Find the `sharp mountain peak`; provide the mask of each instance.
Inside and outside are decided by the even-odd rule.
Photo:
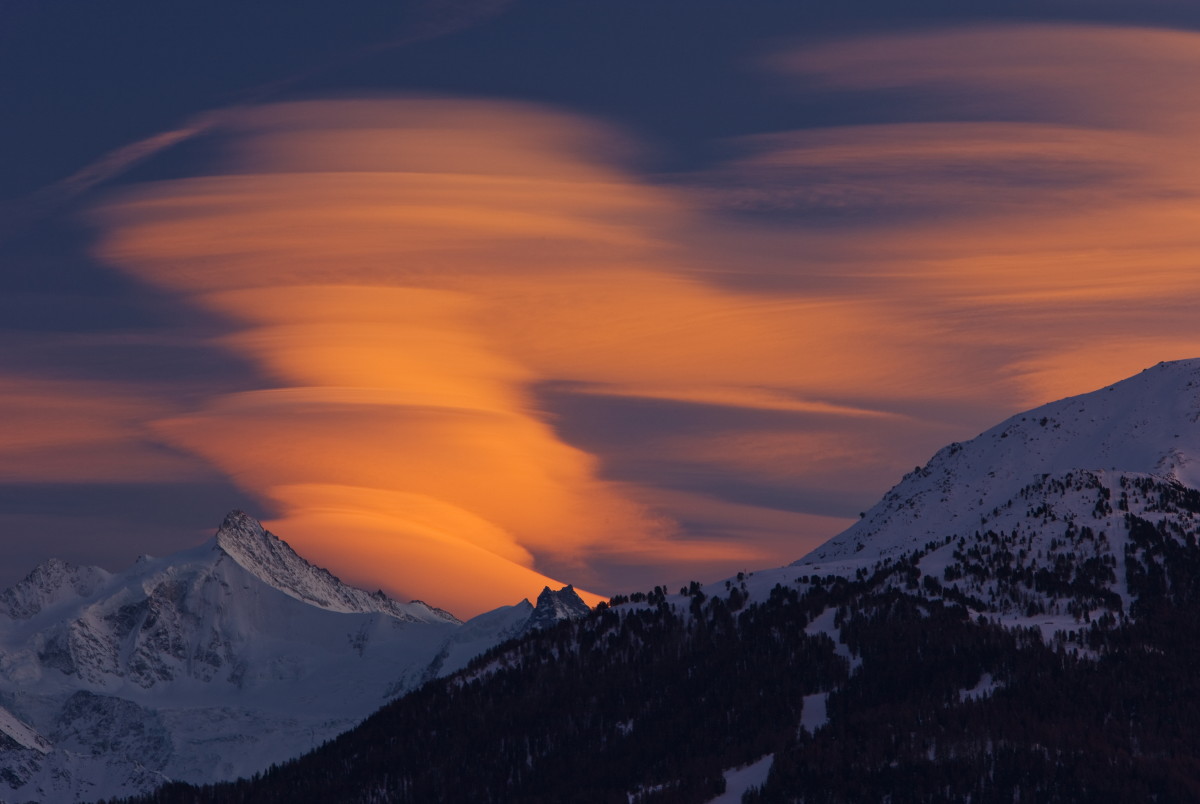
[[[215,549],[264,582],[287,595],[331,611],[365,613],[377,611],[405,621],[436,621],[461,622],[450,613],[417,601],[406,604],[394,600],[380,590],[372,593],[347,584],[327,570],[312,564],[302,557],[286,542],[264,528],[258,520],[241,510],[232,510],[226,516],[213,539]]]

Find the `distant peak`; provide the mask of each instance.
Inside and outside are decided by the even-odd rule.
[[[12,587],[0,593],[0,611],[16,619],[28,619],[41,611],[64,601],[90,595],[112,576],[107,571],[94,566],[78,566],[57,558],[50,558],[32,570],[27,576]]]
[[[528,629],[543,628],[564,620],[578,619],[588,615],[591,609],[579,596],[571,585],[567,585],[556,592],[546,585],[538,596],[536,605],[527,626]]]
[[[303,561],[287,544],[265,529],[258,520],[240,510],[233,510],[227,514],[215,535],[216,548],[245,568],[269,580],[260,572],[270,565],[293,564],[295,560]]]
[[[244,568],[268,583],[294,596],[322,605],[329,605],[320,596],[315,600],[311,599],[309,587],[335,587],[341,585],[340,581],[326,570],[314,566],[297,554],[287,543],[265,529],[257,519],[240,510],[233,510],[227,514],[215,535],[216,548]]]
[[[459,622],[452,614],[424,604],[400,604],[381,590],[371,593],[346,584],[327,570],[312,564],[299,554],[286,542],[264,528],[258,520],[241,510],[233,510],[227,514],[215,536],[215,549],[241,567],[272,587],[290,596],[328,610],[343,612],[382,612],[403,621]]]
[[[218,542],[244,537],[263,538],[267,533],[259,521],[242,510],[233,509],[225,517],[217,532]]]

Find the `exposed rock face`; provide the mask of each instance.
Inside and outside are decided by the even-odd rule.
[[[590,607],[580,598],[570,584],[557,591],[551,590],[547,585],[539,595],[535,608],[526,625],[526,630],[530,630],[548,627],[564,620],[578,619],[590,613]]]

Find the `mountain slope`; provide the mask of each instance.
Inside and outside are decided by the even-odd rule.
[[[904,478],[855,525],[787,568],[762,574],[760,586],[797,572],[861,577],[920,552],[912,568],[927,590],[968,602],[973,610],[999,617],[1014,625],[1036,626],[1047,635],[1097,617],[1127,617],[1141,588],[1144,566],[1156,563],[1146,539],[1148,528],[1183,538],[1200,520],[1200,359],[1162,363],[1108,388],[1054,402],[1012,417],[968,442],[950,444]]]
[[[309,563],[245,513],[232,512],[208,543],[166,558],[145,557],[119,575],[49,560],[0,597],[0,767],[0,780],[17,800],[74,801],[146,790],[172,779],[209,781],[249,774],[298,754],[348,728],[394,696],[440,674],[455,671],[484,649],[535,626],[535,616],[550,624],[565,613],[525,602],[464,622],[421,602],[403,603],[350,586]]]
[[[1033,484],[1084,470],[1111,479],[1124,475],[1151,477],[1196,488],[1200,481],[1200,359],[1159,364],[1108,388],[1044,405],[1008,419],[969,442],[951,444],[936,453],[928,463],[909,474],[853,526],[798,562],[808,565],[845,560],[874,560],[918,547],[930,539],[944,538],[949,533],[973,532]]]

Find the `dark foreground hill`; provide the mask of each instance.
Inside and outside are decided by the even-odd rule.
[[[1014,629],[972,617],[966,606],[891,585],[911,573],[907,561],[866,580],[833,579],[799,588],[779,587],[768,600],[738,609],[740,594],[692,596],[693,606],[682,613],[654,594],[648,604],[603,608],[587,619],[540,632],[488,656],[462,676],[430,683],[313,753],[249,781],[206,787],[170,786],[139,802],[628,802],[707,802],[723,790],[722,771],[773,753],[772,774],[750,801],[980,801],[1183,801],[1200,799],[1200,621],[1196,614],[1200,550],[1189,545],[1158,563],[1173,587],[1139,598],[1145,615],[1110,628],[1095,622],[1048,644],[1037,629]],[[824,707],[828,720],[810,732],[801,727],[805,704]],[[814,626],[832,606],[844,646]]]

